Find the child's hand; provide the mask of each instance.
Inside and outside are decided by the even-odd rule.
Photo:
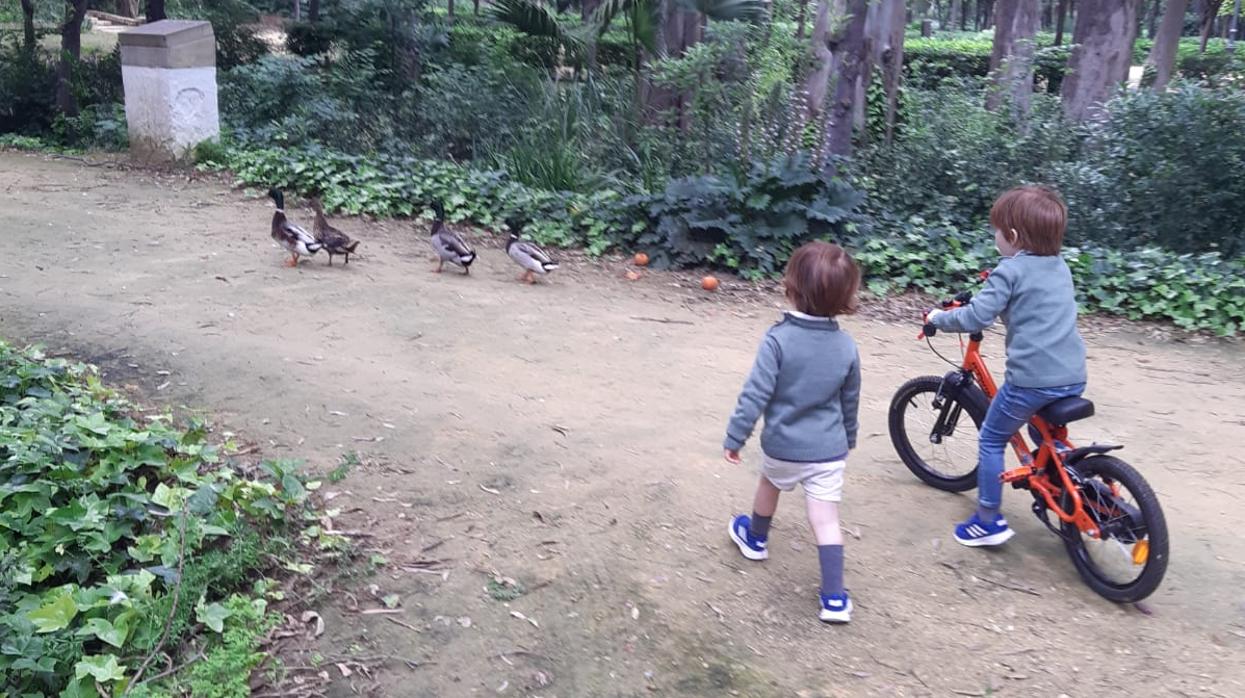
[[[736,465],[740,464],[742,461],[739,451],[730,449],[724,449],[724,457],[727,462]]]

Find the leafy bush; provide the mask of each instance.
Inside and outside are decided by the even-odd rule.
[[[898,217],[874,207],[868,220],[855,215],[861,197],[844,183],[810,171],[804,156],[758,164],[741,180],[705,177],[674,180],[659,194],[625,197],[607,188],[588,195],[530,189],[497,172],[481,172],[443,162],[387,155],[366,158],[333,153],[322,148],[250,150],[227,146],[217,148],[203,168],[229,169],[241,183],[265,187],[275,185],[294,191],[324,192],[325,205],[352,214],[421,216],[434,198],[445,201],[452,220],[494,227],[512,212],[522,212],[533,221],[528,230],[541,242],[599,253],[615,247],[646,250],[656,263],[675,266],[710,265],[734,269],[750,277],[777,272],[793,245],[821,234],[840,240],[855,252],[872,290],[879,294],[913,288],[936,293],[961,287],[998,260],[989,234],[970,225],[930,224],[919,217]],[[1232,334],[1245,326],[1245,261],[1212,253],[1180,256],[1151,248],[1118,252],[1094,244],[1065,249],[1085,308],[1140,319],[1170,320],[1185,328]]]
[[[163,417],[136,418],[131,404],[102,385],[92,368],[0,344],[0,579],[0,687],[6,695],[95,694],[95,686],[115,687],[134,674],[136,657],[149,653],[160,639],[171,604],[170,589],[178,584],[179,561],[186,557],[181,592],[206,595],[201,603],[210,606],[225,592],[223,566],[209,560],[228,547],[231,534],[243,536],[248,522],[284,521],[288,507],[302,504],[307,492],[299,480],[284,470],[277,484],[248,480],[223,467],[217,448],[206,442],[204,428],[176,429]],[[235,561],[249,559],[235,552],[222,558]],[[248,557],[258,565],[259,554]]]
[[[1232,89],[1215,90],[1187,86],[1160,95],[1147,90],[1122,94],[1107,105],[1105,120],[1084,125],[1080,157],[1073,161],[1052,163],[1048,180],[1057,184],[1069,201],[1073,239],[1120,246],[1154,244],[1183,252],[1217,250],[1229,256],[1245,254],[1245,93]]]
[[[851,228],[863,196],[841,180],[817,169],[806,152],[791,156],[781,156],[755,164],[739,182],[708,175],[671,180],[663,193],[633,200],[644,205],[649,224],[635,244],[650,251],[655,265],[682,267],[714,263],[757,277],[777,275],[793,251],[802,243],[815,238],[843,238]]]

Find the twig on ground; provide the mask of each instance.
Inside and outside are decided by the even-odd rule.
[[[172,604],[166,620],[161,638],[141,664],[135,674],[134,678],[127,686],[121,698],[127,698],[134,686],[139,685],[144,674],[150,664],[166,643],[179,605],[181,588],[184,579],[185,543],[185,534],[187,515],[187,507],[183,505],[181,520],[179,527],[179,553],[177,573],[177,582],[173,589]]]
[[[667,318],[656,318],[640,316],[630,316],[632,320],[647,322],[652,322],[662,324],[695,325],[694,323],[689,321],[669,319]]]

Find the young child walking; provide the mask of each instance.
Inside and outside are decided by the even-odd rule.
[[[979,433],[978,508],[969,519],[955,527],[955,540],[969,547],[1002,545],[1015,534],[1000,511],[1005,451],[1011,437],[1041,409],[1055,400],[1082,395],[1087,380],[1086,349],[1077,329],[1077,307],[1071,273],[1060,253],[1065,232],[1067,212],[1065,204],[1055,192],[1039,186],[1022,186],[1004,193],[993,205],[989,216],[998,250],[1003,258],[988,277],[984,289],[962,308],[930,311],[926,319],[940,330],[969,333],[983,330],[1001,317],[1006,325],[1006,379],[991,403]]]
[[[806,496],[807,514],[816,540],[821,569],[820,620],[831,623],[849,623],[852,605],[843,583],[844,550],[838,510],[843,485],[846,456],[856,445],[860,388],[860,368],[857,348],[851,337],[837,325],[836,316],[853,312],[861,276],[855,263],[839,245],[814,241],[797,249],[788,263],[784,276],[785,294],[793,309],[766,333],[727,428],[724,444],[726,461],[740,464],[740,452],[763,413],[765,422],[761,437],[763,460],[751,516],[740,513],[731,520],[728,533],[746,559],[766,560],[770,525],[781,493],[801,485]]]

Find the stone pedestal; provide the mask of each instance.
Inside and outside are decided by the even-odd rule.
[[[162,20],[125,31],[119,35],[127,122],[131,153],[142,159],[168,161],[184,158],[198,143],[219,137],[219,127],[215,59],[215,42],[211,24],[204,21]]]

